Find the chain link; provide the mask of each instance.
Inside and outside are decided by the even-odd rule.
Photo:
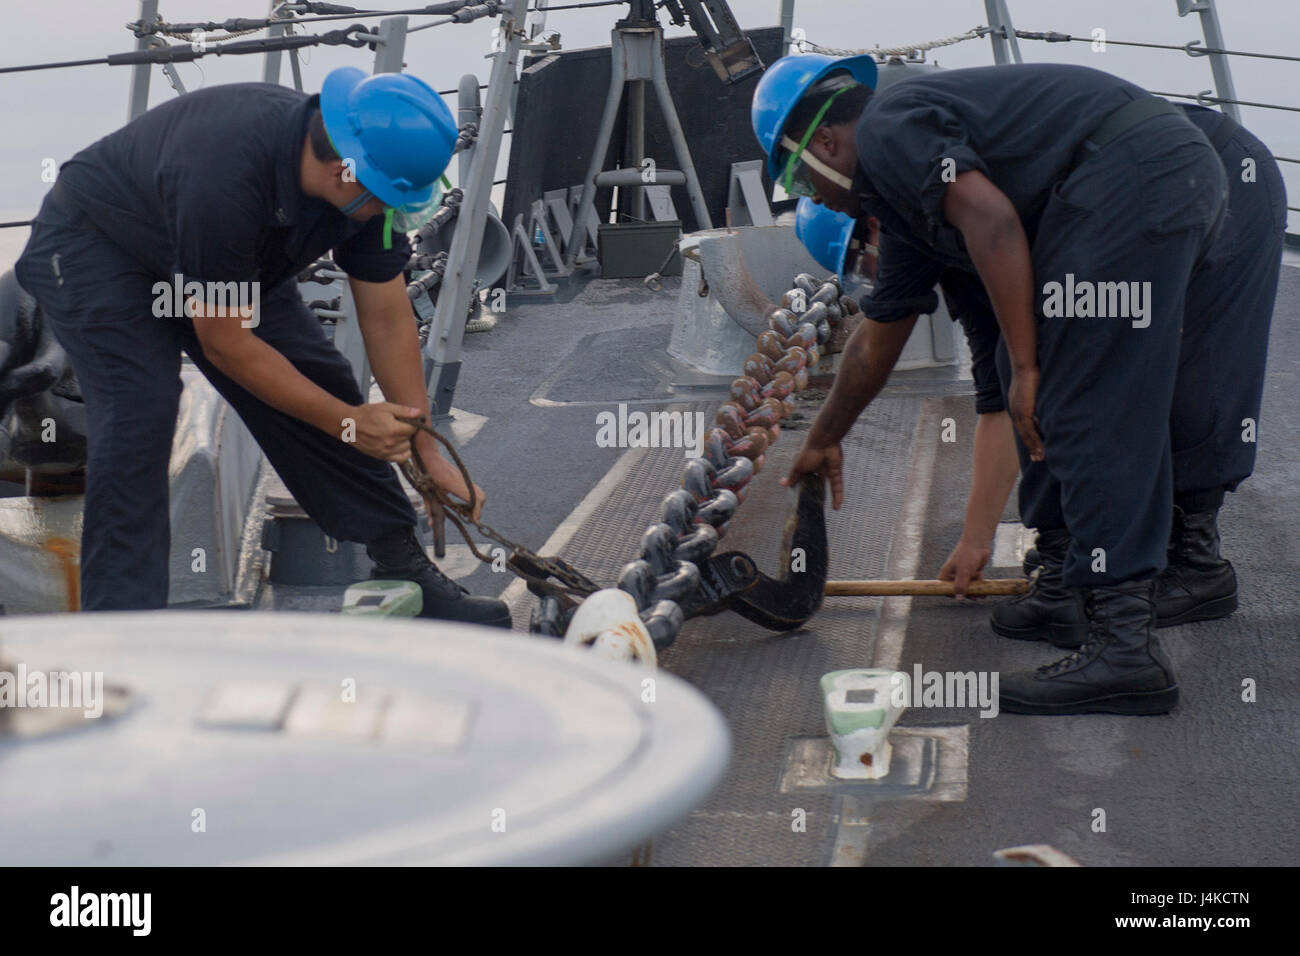
[[[398,418],[418,429],[411,439],[411,456],[400,465],[408,480],[425,501],[433,531],[436,551],[442,553],[445,540],[445,520],[449,518],[464,538],[472,554],[483,563],[493,564],[495,559],[479,550],[465,523],[470,524],[483,535],[498,544],[510,554],[509,567],[536,589],[564,600],[568,595],[586,596],[600,587],[562,559],[544,557],[513,541],[473,517],[477,504],[476,487],[459,453],[450,441],[419,418]],[[460,473],[470,497],[466,503],[457,501],[435,483],[424,468],[416,444],[416,436],[421,431],[430,434],[447,449]],[[551,577],[559,584],[552,584]]]
[[[807,387],[809,376],[846,316],[859,311],[853,299],[843,296],[836,276],[824,282],[802,273],[769,316],[769,330],[758,337],[758,350],[744,361],[744,374],[732,382],[730,399],[721,405],[704,443],[704,455],[686,463],[681,487],[662,499],[660,521],[646,529],[640,541],[639,556],[622,567],[616,586],[632,595],[656,647],[663,648],[674,641],[687,615],[683,608],[701,590],[701,566],[711,558],[745,495],[745,488],[765,462],[765,451],[779,435],[779,422],[794,415],[790,397]],[[536,633],[563,636],[572,608],[545,595],[534,612],[529,629]]]
[[[701,589],[701,565],[711,558],[744,497],[746,486],[764,465],[766,449],[779,437],[779,423],[795,414],[791,397],[807,387],[809,376],[846,316],[857,312],[856,302],[842,293],[836,276],[822,282],[802,273],[769,316],[769,330],[757,337],[758,350],[744,361],[744,374],[732,382],[729,401],[722,403],[704,440],[703,455],[687,462],[681,486],[662,499],[659,520],[643,532],[637,557],[622,567],[616,585],[632,596],[657,648],[674,641],[685,619],[684,605]],[[509,566],[540,598],[529,628],[535,633],[561,637],[578,602],[600,588],[589,577],[558,557],[543,557],[473,517],[477,505],[475,485],[454,445],[420,418],[399,418],[418,429],[411,439],[411,456],[400,467],[426,504],[438,554],[444,550],[446,518],[452,520],[476,558],[490,565],[495,559],[479,550],[466,524],[510,553]],[[430,478],[419,456],[415,438],[422,430],[446,447],[470,494],[468,502],[456,501]]]

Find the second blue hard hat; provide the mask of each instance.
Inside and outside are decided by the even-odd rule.
[[[815,203],[807,197],[799,198],[796,210],[795,230],[798,238],[815,261],[824,268],[842,278],[845,274],[845,266],[856,222],[852,217]]]

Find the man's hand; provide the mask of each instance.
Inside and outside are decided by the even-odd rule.
[[[354,406],[351,411],[356,427],[352,442],[359,450],[373,457],[400,464],[410,458],[410,439],[416,430],[414,426],[397,420],[401,418],[417,418],[422,416],[420,410],[411,407],[384,402]]]
[[[950,580],[954,582],[954,591],[957,600],[964,600],[967,587],[972,580],[982,579],[982,569],[990,558],[990,548],[969,544],[963,539],[955,547],[938,573],[938,580]]]
[[[436,485],[445,492],[468,504],[470,496],[470,490],[466,485],[459,469],[441,455],[435,439],[427,433],[421,432],[417,435],[416,444],[425,471]],[[486,493],[475,483],[473,487],[475,498],[475,505],[472,515],[474,521],[481,520]]]
[[[794,487],[805,474],[820,474],[829,481],[832,495],[832,508],[838,511],[843,501],[842,452],[839,442],[828,445],[812,444],[811,436],[804,443],[789,473],[781,482],[785,487]]]
[[[1008,392],[1009,412],[1016,429],[1032,460],[1037,461],[1044,461],[1044,446],[1039,432],[1035,406],[1037,389],[1039,381],[1039,370],[1035,367],[1018,369],[1013,372],[1012,379]]]

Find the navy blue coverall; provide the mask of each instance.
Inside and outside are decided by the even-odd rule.
[[[390,249],[383,248],[383,217],[354,223],[326,202],[303,194],[299,180],[301,154],[317,97],[269,84],[231,84],[202,89],[161,105],[70,158],[43,204],[16,270],[19,281],[37,300],[75,369],[87,407],[89,443],[81,559],[82,607],[87,610],[162,608],[167,604],[170,537],[168,467],[181,389],[182,350],[240,415],[299,504],[333,538],[367,543],[418,521],[392,466],[266,404],[216,369],[205,356],[189,317],[155,318],[155,282],[260,282],[260,309],[253,333],[283,354],[306,378],[350,405],[365,402],[351,369],[298,294],[294,277],[330,248],[340,269],[363,281],[384,282],[400,274],[411,253],[404,235],[394,234]]]
[[[1285,193],[1280,173],[1268,150],[1256,137],[1218,112],[1193,105],[1181,105],[1184,115],[1203,131],[1219,153],[1228,176],[1229,202],[1221,229],[1189,285],[1169,427],[1175,503],[1192,513],[1217,506],[1253,469],[1256,445],[1247,423],[1258,423],[1269,327],[1277,283],[1285,221]],[[992,310],[978,277],[945,266],[928,249],[895,239],[884,243],[894,254],[889,284],[879,283],[865,304],[870,314],[896,318],[918,311],[933,311],[933,297],[926,301],[926,283],[940,280],[952,314],[963,323],[971,349],[978,412],[1003,410],[1011,367]],[[1025,524],[1041,529],[1065,527],[1059,484],[1045,463],[1031,462],[1016,436],[1021,459],[1020,510]]]
[[[926,295],[939,273],[918,276],[905,247],[922,250],[936,267],[976,272],[960,233],[945,220],[942,207],[948,183],[965,171],[980,170],[1010,199],[1025,230],[1033,268],[1040,380],[1036,408],[1062,517],[1073,538],[1063,571],[1067,586],[1099,586],[1154,575],[1164,564],[1173,498],[1173,466],[1169,430],[1190,283],[1219,231],[1228,187],[1222,164],[1204,135],[1182,115],[1156,115],[1130,128],[1099,150],[1084,144],[1110,114],[1148,93],[1120,78],[1084,67],[1040,64],[945,71],[898,84],[870,98],[856,129],[859,169],[855,182],[865,209],[879,219],[883,231],[877,289],[904,305],[891,315],[864,301],[864,312],[878,321],[898,320],[918,311],[906,300]],[[1052,313],[1048,282],[1070,287],[1122,282],[1145,302],[1145,315],[1063,317]],[[1105,556],[1104,567],[1094,562],[1098,547]]]
[[[1270,326],[1279,276],[1286,221],[1285,188],[1279,168],[1266,146],[1248,130],[1216,111],[1197,106],[1180,105],[1186,116],[1204,132],[1219,152],[1229,183],[1228,207],[1220,232],[1188,287],[1178,369],[1169,424],[1172,456],[1174,503],[1190,514],[1219,508],[1227,491],[1232,491],[1253,472]],[[1016,436],[1022,471],[1019,498],[1023,523],[1040,530],[1064,528],[1059,486],[1043,463],[1031,461]],[[1010,384],[1010,360],[1000,340],[996,357],[1003,390]]]

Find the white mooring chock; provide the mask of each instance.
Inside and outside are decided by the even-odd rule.
[[[590,649],[597,657],[635,663],[651,669],[657,668],[657,657],[654,645],[649,633],[639,616],[636,602],[629,593],[617,588],[600,589],[584,599],[575,611],[564,638],[564,644],[573,647]]]
[[[821,678],[820,687],[823,698],[827,728],[837,759],[830,773],[840,779],[878,780],[888,776],[892,749],[887,737],[906,707],[896,692],[906,675],[890,669],[871,668],[843,670],[828,673]]]

